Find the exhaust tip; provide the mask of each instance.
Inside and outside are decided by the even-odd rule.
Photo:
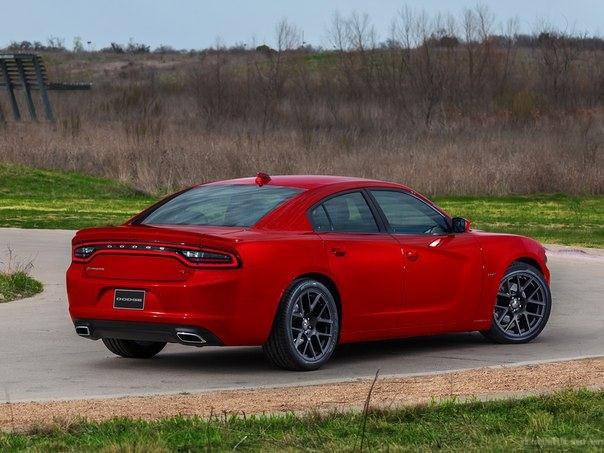
[[[177,337],[182,343],[189,344],[201,345],[206,343],[206,340],[199,335],[194,333],[188,332],[180,331],[175,333]]]
[[[76,326],[75,329],[76,333],[81,336],[87,337],[90,336],[90,328],[87,326]]]

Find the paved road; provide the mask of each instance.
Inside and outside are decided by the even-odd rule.
[[[0,229],[0,261],[4,259],[6,246],[10,246],[22,260],[32,259],[35,265],[33,274],[45,283],[45,291],[41,295],[22,301],[0,304],[0,401],[39,400],[196,391],[241,387],[288,385],[372,376],[379,367],[382,375],[419,373],[563,358],[604,355],[604,252],[583,253],[557,250],[548,255],[553,277],[554,309],[547,328],[535,342],[524,345],[495,345],[488,343],[478,334],[459,334],[420,339],[412,339],[342,346],[324,369],[309,373],[292,373],[273,369],[265,361],[259,348],[194,348],[170,344],[156,359],[147,361],[128,360],[112,356],[101,343],[80,338],[75,335],[67,311],[63,274],[69,262],[69,241],[73,235],[71,231]]]

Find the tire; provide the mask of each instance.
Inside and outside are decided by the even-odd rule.
[[[104,338],[102,340],[106,347],[113,353],[122,357],[129,358],[147,359],[153,357],[166,347],[166,342],[152,342],[118,339]]]
[[[334,297],[327,287],[318,281],[310,279],[298,279],[292,283],[282,298],[268,341],[263,345],[263,350],[268,359],[277,367],[294,371],[309,371],[318,369],[329,360],[333,353],[337,344],[339,336],[339,313]]]
[[[491,329],[481,332],[485,337],[494,342],[505,344],[517,344],[530,342],[538,336],[545,327],[550,316],[552,303],[550,289],[540,271],[533,266],[522,262],[516,262],[509,267],[500,283],[496,302],[494,308]]]

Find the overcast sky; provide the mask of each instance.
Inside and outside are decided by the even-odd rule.
[[[0,32],[0,45],[23,40],[46,42],[48,36],[64,37],[66,46],[71,47],[74,36],[79,36],[97,49],[107,46],[111,41],[125,43],[130,39],[156,46],[164,44],[179,48],[202,48],[214,45],[218,37],[226,45],[242,42],[250,44],[273,43],[275,25],[284,17],[304,30],[304,40],[315,45],[326,44],[326,29],[336,10],[345,15],[353,11],[369,14],[379,34],[384,36],[393,17],[404,5],[430,13],[449,12],[458,15],[464,8],[476,6],[476,1],[454,0],[364,0],[101,0],[26,0],[22,1],[0,0],[0,14],[4,15]],[[487,5],[501,24],[511,17],[518,17],[522,32],[532,32],[538,22],[544,21],[562,30],[600,35],[604,35],[604,0],[487,0],[480,3]]]

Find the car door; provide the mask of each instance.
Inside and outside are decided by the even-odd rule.
[[[427,330],[445,328],[461,328],[471,321],[480,302],[483,280],[483,268],[480,248],[477,240],[469,233],[451,233],[448,219],[428,203],[408,192],[388,189],[371,189],[369,192],[379,209],[387,228],[400,245],[403,258],[404,287],[399,322],[401,326],[413,326]]]
[[[324,200],[310,210],[310,218],[315,230],[322,238],[329,266],[340,295],[342,306],[342,333],[344,339],[356,339],[354,333],[367,332],[374,332],[374,335],[368,334],[362,338],[379,337],[379,333],[396,327],[396,315],[402,295],[402,264],[403,260],[398,242],[386,231],[375,211],[368,203],[368,195],[359,190],[339,194]]]

